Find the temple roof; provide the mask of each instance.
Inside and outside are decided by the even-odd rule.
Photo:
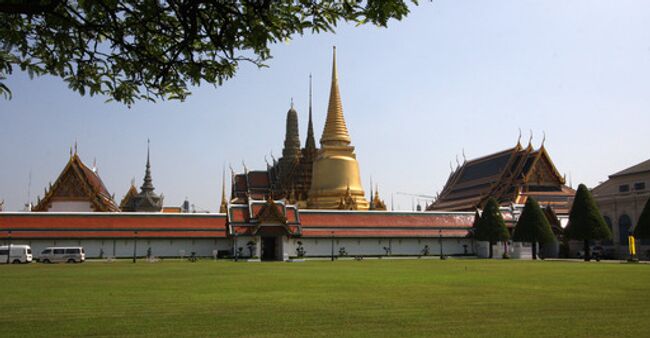
[[[130,202],[131,204],[131,199],[137,196],[138,192],[133,181],[132,181],[131,185],[125,196],[123,198],[120,203],[120,209],[124,209]]]
[[[95,171],[87,167],[81,160],[77,152],[75,151],[53,185],[47,190],[43,199],[39,199],[36,206],[31,209],[34,211],[47,211],[50,207],[52,202],[57,201],[88,201],[95,211],[101,211],[112,212],[119,211],[119,208],[114,201],[100,177]]]
[[[490,196],[497,198],[500,202],[523,203],[528,196],[533,196],[541,203],[546,205],[555,204],[563,211],[567,206],[567,198],[575,193],[572,189],[564,185],[565,181],[564,177],[559,173],[543,145],[537,150],[533,149],[531,145],[523,148],[518,142],[515,147],[465,162],[450,174],[446,184],[436,201],[430,206],[430,210],[472,210],[480,205]]]

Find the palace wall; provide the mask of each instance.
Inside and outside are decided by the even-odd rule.
[[[151,248],[152,256],[157,257],[179,257],[184,250],[183,256],[187,257],[194,251],[198,257],[213,257],[213,250],[232,250],[232,239],[152,239],[138,238],[136,244],[136,255],[139,257],[146,257],[148,248]],[[41,251],[47,247],[58,246],[80,246],[84,248],[87,258],[99,258],[101,250],[103,250],[103,257],[127,258],[133,256],[134,246],[134,239],[130,238],[121,238],[117,239],[56,239],[12,240],[10,244],[14,245],[23,244],[30,245],[35,257],[38,257]],[[7,240],[1,242],[6,246]]]

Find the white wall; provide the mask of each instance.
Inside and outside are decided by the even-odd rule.
[[[334,240],[334,253],[338,258],[340,248],[344,247],[349,256],[385,256],[384,247],[390,247],[394,256],[421,256],[424,246],[429,245],[429,255],[435,256],[440,254],[439,238],[404,238],[400,239],[358,238],[339,238]],[[232,250],[234,245],[234,239],[154,239],[138,238],[137,243],[137,256],[145,257],[150,246],[154,257],[179,257],[181,249],[185,251],[184,255],[189,256],[193,250],[200,257],[211,257],[214,250]],[[88,258],[98,258],[102,249],[105,257],[132,257],[134,248],[134,240],[130,238],[120,239],[40,240],[13,240],[11,244],[26,244],[31,246],[36,257],[45,248],[51,246],[83,246]],[[301,241],[306,251],[306,257],[330,257],[332,240],[328,238],[291,238],[281,237],[276,243],[277,257],[296,257],[297,242]],[[453,238],[444,238],[442,242],[444,255],[453,255],[472,254],[476,252],[470,239]],[[251,240],[256,240],[256,256],[260,255],[260,239],[252,237],[237,237],[237,247],[243,247],[242,255],[248,258],[249,252],[246,244]]]
[[[416,256],[421,255],[425,245],[429,245],[429,255],[440,255],[440,243],[438,238],[405,238],[401,239],[397,238],[390,239],[384,238],[338,238],[334,240],[334,254],[338,257],[340,248],[344,247],[349,256],[382,256],[386,254],[384,247],[391,248],[391,255],[396,256]],[[296,256],[297,241],[301,241],[306,253],[306,257],[325,256],[330,256],[332,248],[332,239],[328,238],[294,238],[285,242],[284,248],[284,252],[292,257]],[[466,253],[473,254],[471,240],[465,239],[445,238],[442,240],[443,246],[443,253],[446,255],[460,255]],[[466,244],[466,249],[462,246]]]
[[[152,248],[152,255],[156,257],[179,257],[181,249],[185,251],[185,256],[189,256],[193,251],[198,256],[212,257],[214,250],[232,250],[232,239],[138,239],[136,245],[136,255],[140,257],[146,257],[148,248]],[[35,257],[38,257],[41,251],[47,247],[54,246],[80,246],[84,247],[87,258],[98,258],[102,249],[104,253],[104,257],[132,257],[134,250],[134,239],[83,239],[81,240],[12,240],[12,244],[26,244],[31,246]]]

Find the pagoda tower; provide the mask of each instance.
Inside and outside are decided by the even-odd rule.
[[[312,209],[342,209],[365,210],[369,209],[369,203],[365,198],[365,194],[361,182],[358,164],[344,118],[338,82],[336,59],[336,50],[334,46],[333,55],[332,77],[327,117],[323,133],[320,141],[321,147],[313,164],[312,182],[309,194],[308,207]]]
[[[150,154],[150,145],[148,139],[147,144],[147,161],[146,161],[144,181],[140,192],[127,200],[122,200],[122,211],[129,212],[160,212],[163,207],[163,201],[164,197],[155,193],[151,175]]]

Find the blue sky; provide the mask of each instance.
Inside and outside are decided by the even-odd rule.
[[[7,80],[15,96],[10,102],[0,98],[0,200],[4,199],[8,210],[19,210],[27,200],[28,176],[32,172],[32,201],[56,178],[67,161],[69,148],[77,140],[80,157],[90,166],[96,157],[100,176],[118,201],[126,192],[133,177],[141,185],[145,165],[147,137],[151,139],[152,172],[156,191],[165,195],[165,205],[179,206],[186,196],[199,209],[218,210],[222,167],[231,164],[239,172],[244,161],[249,169],[265,169],[264,156],[271,152],[279,158],[283,142],[285,118],[292,96],[299,114],[301,139],[306,133],[309,72],[313,74],[315,131],[320,137],[326,113],[331,69],[331,45],[337,45],[339,78],[344,111],[367,190],[370,176],[379,183],[382,196],[389,203],[393,192],[433,195],[442,188],[450,172],[449,165],[464,150],[469,159],[514,146],[520,128],[524,131],[523,142],[527,142],[530,128],[534,132],[533,145],[538,147],[545,131],[546,146],[560,172],[570,175],[575,186],[581,181],[592,187],[614,172],[649,158],[650,92],[650,1],[424,1],[402,22],[391,22],[388,29],[340,25],[336,34],[304,35],[273,47],[270,68],[259,69],[244,63],[234,79],[217,88],[207,85],[194,89],[191,97],[184,102],[136,103],[131,109],[116,103],[104,103],[105,97],[82,97],[68,89],[59,78],[43,77],[32,80],[18,71]],[[409,197],[395,197],[395,206],[410,210],[412,201]]]

